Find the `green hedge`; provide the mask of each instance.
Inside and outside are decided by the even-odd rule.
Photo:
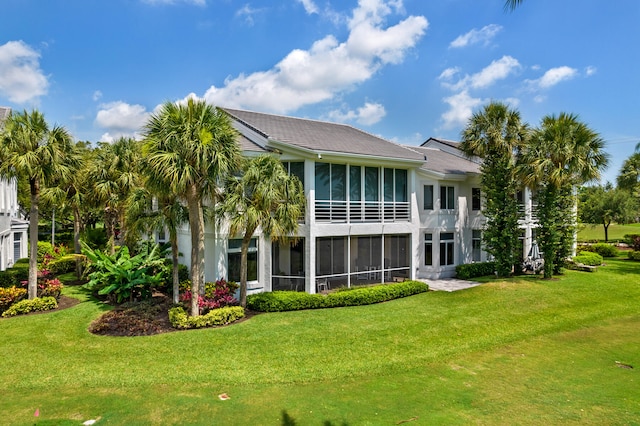
[[[585,265],[594,266],[600,266],[603,262],[603,257],[595,252],[588,252],[582,251],[572,259],[576,263],[581,263]]]
[[[594,252],[600,254],[603,258],[610,257],[618,257],[618,252],[617,248],[613,245],[606,243],[597,243],[595,244],[590,244],[580,245],[578,249],[581,252]]]
[[[61,257],[58,259],[51,261],[47,267],[53,274],[58,275],[66,273],[75,271],[76,265],[76,260],[79,259],[84,262],[85,257],[82,255],[74,254],[70,254]]]
[[[9,268],[4,271],[0,271],[0,286],[5,288],[10,287],[21,284],[19,282],[28,280],[28,264],[14,264],[13,268]]]
[[[478,262],[480,263],[475,263],[459,265],[456,266],[456,277],[460,279],[467,279],[484,276],[491,275],[495,274],[495,262]]]
[[[638,261],[640,261],[640,251],[628,251],[627,253],[628,259]]]
[[[24,314],[37,311],[44,311],[51,310],[57,308],[57,300],[53,297],[44,297],[42,298],[37,298],[26,300],[22,300],[14,304],[7,309],[2,315],[4,317],[9,317],[17,315]]]
[[[280,291],[260,293],[248,296],[247,301],[247,307],[252,310],[264,312],[276,312],[298,310],[367,305],[409,296],[428,291],[428,285],[422,282],[414,281],[406,281],[402,283],[383,285],[330,293],[326,295],[318,294],[312,294],[290,291]]]
[[[237,306],[227,306],[225,307],[211,310],[207,314],[194,317],[188,316],[184,308],[180,307],[175,307],[169,310],[169,320],[174,328],[183,329],[190,329],[224,325],[229,324],[239,319],[244,317],[244,308]]]

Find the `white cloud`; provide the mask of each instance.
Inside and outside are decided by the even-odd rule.
[[[461,92],[449,97],[444,98],[443,101],[449,105],[449,110],[442,114],[443,128],[446,129],[451,129],[457,127],[462,127],[466,125],[468,120],[472,116],[474,108],[482,104],[483,100],[479,98],[474,98],[470,96],[467,90]]]
[[[243,7],[236,11],[235,16],[239,18],[244,18],[245,23],[250,26],[253,26],[255,23],[255,16],[261,13],[266,9],[262,8],[252,8],[249,4],[245,4]]]
[[[307,14],[312,15],[310,14],[318,13],[318,8],[316,4],[315,4],[313,0],[298,0],[298,2],[302,4]]]
[[[421,133],[417,132],[410,135],[401,137],[394,136],[390,140],[396,143],[404,145],[419,145],[423,143],[426,139]]]
[[[484,44],[485,46],[489,44],[494,37],[502,30],[502,26],[494,24],[490,24],[480,29],[473,29],[467,33],[459,36],[449,44],[449,48],[460,48],[469,46],[480,43]]]
[[[40,54],[22,41],[10,41],[5,44],[0,46],[0,95],[5,96],[12,102],[23,103],[34,100],[46,94],[49,86],[49,81],[40,68],[39,60]]]
[[[585,68],[585,74],[588,78],[589,77],[597,73],[597,68],[592,66],[589,66]]]
[[[578,75],[578,71],[576,69],[566,66],[562,66],[560,67],[552,68],[545,72],[541,78],[534,80],[529,80],[527,81],[533,89],[546,89],[552,87],[561,82],[572,79]]]
[[[96,126],[107,129],[107,132],[101,137],[101,141],[111,141],[116,138],[121,136],[140,137],[140,132],[151,114],[141,105],[133,105],[120,101],[100,105],[100,109],[97,114],[95,121]]]
[[[95,101],[97,101],[102,98],[103,95],[101,91],[100,90],[96,90],[93,94],[92,99]]]
[[[355,121],[362,125],[372,125],[378,122],[386,115],[386,111],[383,105],[378,103],[366,102],[363,106],[354,111],[355,110],[342,111],[344,110],[336,110],[332,111],[328,114],[328,118],[332,121],[340,122]]]
[[[470,88],[479,89],[488,87],[492,85],[496,82],[504,79],[521,68],[520,64],[515,58],[506,55],[501,58],[496,60],[476,74],[470,75],[466,75],[457,81],[453,81],[456,76],[460,73],[460,69],[456,67],[446,69],[440,74],[439,79],[444,87],[454,91],[466,90]]]
[[[394,25],[385,26],[386,18],[394,11],[401,11],[402,1],[360,0],[358,7],[354,10],[348,24],[350,32],[346,41],[340,42],[331,34],[315,42],[309,50],[296,49],[292,51],[271,69],[226,79],[223,87],[210,87],[203,96],[207,101],[216,105],[239,108],[245,108],[282,113],[286,113],[307,105],[325,101],[371,78],[383,65],[400,63],[409,49],[415,46],[426,30],[428,23],[423,16],[410,16]]]

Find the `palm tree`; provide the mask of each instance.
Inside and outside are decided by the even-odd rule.
[[[267,153],[246,161],[242,168],[241,174],[230,176],[225,185],[225,198],[217,205],[218,213],[218,222],[228,219],[229,235],[238,235],[242,236],[240,275],[240,304],[246,307],[248,249],[252,238],[257,229],[261,229],[263,235],[274,240],[284,240],[297,232],[299,220],[304,216],[306,201],[303,186],[298,178],[288,174],[278,159]]]
[[[518,239],[518,210],[516,194],[518,187],[515,174],[515,158],[527,137],[528,127],[522,123],[518,112],[499,102],[492,102],[473,115],[462,134],[461,150],[469,157],[478,157],[482,159],[481,172],[481,192],[485,195],[482,211],[486,221],[483,239],[487,252],[494,256],[496,263],[496,271],[500,277],[510,275],[516,259],[515,255]]]
[[[168,230],[172,256],[172,266],[173,302],[179,304],[179,251],[177,234],[179,226],[188,221],[188,211],[174,194],[169,193],[153,192],[146,188],[138,188],[132,193],[127,206],[127,228],[132,232],[148,232]]]
[[[44,189],[42,192],[42,198],[62,212],[70,210],[73,218],[73,233],[74,253],[81,254],[80,235],[83,229],[84,225],[82,221],[82,213],[86,206],[91,195],[88,174],[91,157],[91,152],[86,144],[82,142],[78,142],[73,145],[73,154],[78,158],[78,162],[74,164],[70,174],[63,180],[58,180],[55,185]],[[76,274],[79,280],[82,273],[82,263],[80,258],[77,258],[76,267]]]
[[[120,138],[113,143],[100,143],[96,151],[95,158],[88,176],[93,188],[94,200],[101,204],[104,214],[104,221],[110,248],[111,255],[115,252],[116,228],[120,225],[120,234],[128,242],[124,218],[124,213],[128,197],[134,189],[140,187],[142,183],[140,175],[141,149],[141,143],[131,138]]]
[[[603,151],[604,140],[573,114],[562,113],[557,116],[549,115],[544,117],[539,128],[534,131],[530,142],[522,152],[518,168],[519,174],[527,185],[537,188],[538,200],[539,242],[545,257],[544,277],[550,279],[554,271],[554,266],[565,259],[557,251],[566,252],[566,234],[565,230],[573,226],[574,216],[571,210],[575,202],[565,203],[567,199],[572,200],[572,187],[599,179],[601,171],[608,165],[608,155]]]
[[[633,154],[623,162],[623,164],[617,177],[617,184],[619,188],[629,191],[637,196],[640,195],[640,150]]]
[[[30,249],[29,264],[28,293],[30,299],[37,297],[37,252],[40,191],[55,180],[64,180],[68,178],[78,160],[73,154],[72,138],[65,128],[56,125],[50,128],[41,112],[34,110],[29,113],[25,110],[21,113],[13,113],[6,119],[4,133],[0,139],[0,176],[7,178],[16,177],[23,177],[28,179],[30,191],[29,238]]]
[[[505,10],[515,10],[518,6],[522,4],[524,0],[506,0],[505,5]]]
[[[218,200],[219,186],[228,173],[235,170],[240,159],[240,150],[236,140],[237,134],[226,114],[203,101],[189,99],[185,104],[165,103],[156,114],[152,115],[145,127],[145,140],[144,151],[146,159],[145,174],[153,187],[163,187],[185,201],[188,209],[191,238],[191,267],[192,293],[191,316],[199,316],[198,298],[194,296],[204,292],[204,214],[203,207],[206,199],[214,203]]]

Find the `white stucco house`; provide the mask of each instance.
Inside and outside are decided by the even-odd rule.
[[[15,179],[8,180],[0,179],[0,272],[12,266],[17,260],[28,256],[27,250],[28,242],[27,233],[29,223],[19,218],[19,207],[17,199],[17,184]],[[10,114],[10,109],[5,107],[0,107],[0,130],[4,119]]]
[[[280,244],[256,234],[249,253],[249,291],[297,290],[314,293],[322,289],[421,278],[453,277],[456,265],[488,260],[481,246],[481,235],[484,219],[480,211],[481,201],[479,163],[464,157],[456,142],[430,138],[420,146],[404,146],[380,138],[348,125],[223,108],[241,135],[239,142],[245,155],[251,156],[269,152],[278,156],[290,173],[299,177],[303,183],[308,204],[304,221],[300,224],[296,242]],[[240,240],[210,225],[206,232],[206,255],[205,278],[209,282],[220,278],[239,282]],[[190,265],[190,239],[187,228],[179,236],[183,263]],[[527,252],[531,243],[533,221],[523,218],[523,253]]]

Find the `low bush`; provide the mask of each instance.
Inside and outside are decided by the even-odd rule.
[[[210,310],[232,305],[236,305],[238,302],[234,295],[239,286],[234,282],[228,282],[224,279],[220,279],[215,282],[205,282],[205,297],[198,296],[198,303],[201,313],[205,314]],[[191,291],[191,280],[185,280],[180,283],[180,300],[186,307],[190,306],[192,296]]]
[[[20,258],[22,259],[18,259],[14,264],[14,268],[15,266],[16,265],[29,265],[29,258]]]
[[[6,270],[4,271],[0,271],[0,288],[6,288],[11,287],[16,285],[16,282],[13,274],[10,270]]]
[[[29,267],[28,263],[26,264],[14,264],[12,268],[6,270],[11,272],[13,275],[16,284],[20,283],[21,281],[28,280],[29,271]]]
[[[54,249],[53,245],[49,242],[43,241],[38,241],[37,246],[38,247],[37,252],[37,262],[40,264],[44,262],[45,258],[47,255],[51,257],[54,255]]]
[[[19,301],[23,299],[27,296],[27,290],[25,289],[13,286],[13,287],[4,288],[0,288],[0,312],[7,310],[10,306]]]
[[[585,265],[594,266],[600,266],[603,262],[603,257],[595,252],[588,252],[582,251],[578,255],[574,256],[572,260],[576,263],[580,263]]]
[[[84,256],[76,254],[69,254],[61,257],[59,259],[51,260],[47,266],[48,268],[53,274],[58,275],[66,273],[75,271],[76,265],[77,260],[82,261],[84,260]]]
[[[612,257],[618,257],[618,252],[617,248],[613,245],[605,243],[598,243],[591,246],[594,252],[600,254],[603,258]]]
[[[495,274],[495,262],[480,262],[478,263],[465,264],[456,266],[456,274],[457,278],[462,279],[467,279],[484,276],[491,275]]]
[[[39,311],[45,311],[55,309],[58,307],[56,299],[53,297],[45,297],[41,298],[37,298],[26,300],[22,300],[14,304],[1,314],[4,317],[8,317]]]
[[[628,259],[638,261],[640,261],[640,251],[632,250],[634,251],[628,251],[627,253]]]
[[[228,306],[222,308],[210,310],[207,314],[194,317],[188,316],[186,310],[182,307],[175,307],[169,310],[169,320],[174,328],[183,329],[190,329],[224,325],[229,324],[239,319],[244,317],[244,308],[237,306]]]
[[[640,234],[625,234],[623,238],[624,238],[624,242],[628,244],[634,251],[640,251]]]
[[[428,285],[418,281],[406,281],[401,283],[382,285],[330,293],[326,295],[318,294],[312,294],[290,291],[279,291],[254,294],[247,297],[247,307],[252,310],[264,312],[276,312],[309,309],[355,306],[372,304],[409,296],[428,291]]]

